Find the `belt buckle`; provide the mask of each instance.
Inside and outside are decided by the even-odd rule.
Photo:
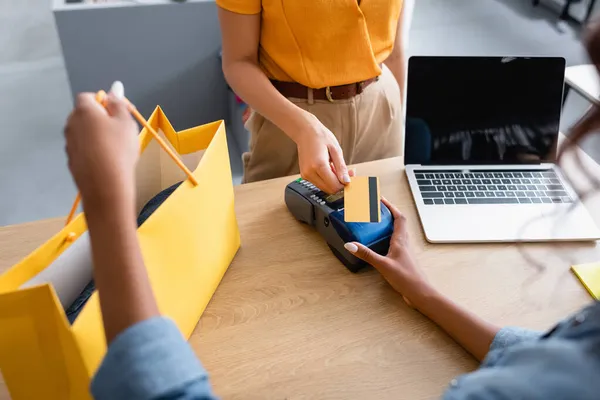
[[[333,103],[336,101],[332,98],[331,87],[329,86],[327,86],[325,90],[327,100],[332,103]]]
[[[357,83],[357,94],[361,94],[362,93],[364,89],[365,81],[361,81]]]

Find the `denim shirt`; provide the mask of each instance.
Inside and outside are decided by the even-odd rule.
[[[506,399],[515,400],[525,399],[580,400],[600,399],[600,303],[596,302],[573,316],[563,321],[544,334],[518,328],[504,328],[497,334],[483,363],[477,371],[454,379],[444,396],[444,400]]]
[[[110,345],[106,355],[91,384],[91,393],[96,400],[132,400],[153,399],[168,400],[172,399],[189,400],[212,400],[216,398],[212,393],[206,372],[175,324],[169,318],[157,317],[139,323],[129,328],[117,336]]]
[[[562,322],[545,334],[520,328],[502,328],[495,337],[486,358],[478,370],[452,380],[449,388],[443,396],[443,400],[475,400],[566,399],[591,400],[600,398],[600,303],[595,303],[574,316]],[[216,398],[213,394],[205,371],[173,322],[167,318],[157,317],[137,324],[119,335],[112,343],[91,385],[91,393],[97,400],[112,399],[162,399],[211,400]]]

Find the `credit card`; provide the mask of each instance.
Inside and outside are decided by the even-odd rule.
[[[379,180],[377,177],[351,177],[351,183],[346,186],[344,190],[344,206],[345,222],[366,222],[377,223],[381,221],[380,195]]]

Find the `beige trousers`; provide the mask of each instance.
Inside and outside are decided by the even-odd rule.
[[[397,83],[391,72],[384,66],[380,79],[366,88],[363,93],[350,99],[336,101],[332,103],[326,100],[288,99],[298,106],[316,116],[337,138],[342,148],[345,160],[348,165],[401,155],[402,149],[403,114],[401,108],[401,94]],[[257,112],[253,112],[245,125],[251,134],[249,152],[243,154],[244,172],[244,183],[270,179],[299,173],[298,157],[296,144],[280,129]]]

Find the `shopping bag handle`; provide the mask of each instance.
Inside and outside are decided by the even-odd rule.
[[[129,111],[146,130],[152,134],[153,138],[157,141],[160,146],[187,176],[194,186],[198,186],[198,182],[193,174],[185,165],[174,151],[169,147],[165,141],[151,126],[132,103],[127,98],[123,98]],[[72,220],[75,214],[81,200],[81,195],[78,193],[67,218],[65,225],[68,225]],[[105,91],[102,90],[96,93],[96,101],[103,106],[106,106],[107,99],[107,95]]]

